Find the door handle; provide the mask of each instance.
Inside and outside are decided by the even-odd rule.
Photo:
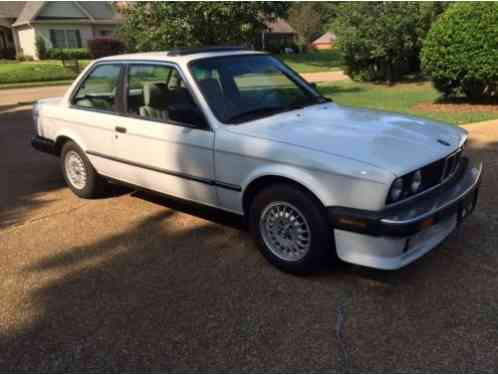
[[[126,133],[127,131],[127,129],[123,127],[118,126],[114,128],[116,129],[115,130],[118,132],[122,133]]]

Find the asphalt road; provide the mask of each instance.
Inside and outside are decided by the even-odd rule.
[[[287,372],[306,371],[353,372],[496,372],[498,368],[498,276],[497,149],[498,131],[475,127],[469,150],[470,154],[487,161],[478,210],[464,225],[460,234],[455,234],[431,253],[404,269],[393,272],[375,271],[348,265],[328,266],[312,277],[295,277],[276,270],[261,257],[235,217],[197,207],[192,209],[171,200],[158,199],[124,189],[114,189],[104,199],[82,200],[74,196],[64,185],[57,159],[36,152],[28,146],[31,135],[30,108],[22,108],[0,115],[0,372],[114,372],[184,371]]]

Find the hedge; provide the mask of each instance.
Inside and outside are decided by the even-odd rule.
[[[430,76],[436,89],[440,91],[446,96],[465,94],[469,99],[498,98],[498,3],[470,2],[453,4],[447,10],[432,27],[425,40],[421,54],[422,67],[425,73]]]
[[[88,47],[90,52],[90,56],[94,59],[96,59],[108,56],[121,54],[125,52],[125,48],[124,44],[120,41],[112,38],[96,38],[88,41]]]
[[[46,55],[48,59],[61,60],[70,60],[74,59],[78,60],[85,59],[89,59],[90,55],[88,49],[84,48],[52,48],[48,50]]]

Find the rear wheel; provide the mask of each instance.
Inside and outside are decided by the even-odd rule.
[[[331,231],[328,226],[326,217],[323,212],[323,208],[310,193],[296,187],[285,184],[278,184],[270,187],[258,193],[254,199],[250,208],[249,219],[251,231],[262,253],[272,264],[285,271],[299,274],[312,272],[320,265],[322,260],[332,253]]]
[[[61,161],[64,178],[67,184],[76,195],[82,198],[93,198],[98,196],[102,191],[105,183],[97,173],[84,153],[74,142],[68,141],[63,146],[61,154]]]

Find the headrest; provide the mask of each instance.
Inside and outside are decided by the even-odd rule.
[[[218,80],[217,80],[213,78],[208,78],[200,81],[199,82],[201,89],[206,95],[208,97],[214,96],[218,97],[223,96],[223,94],[220,86]]]
[[[150,106],[160,108],[165,108],[167,103],[167,98],[168,92],[167,85],[163,83],[153,82],[146,82],[143,87],[144,103],[145,106]]]

